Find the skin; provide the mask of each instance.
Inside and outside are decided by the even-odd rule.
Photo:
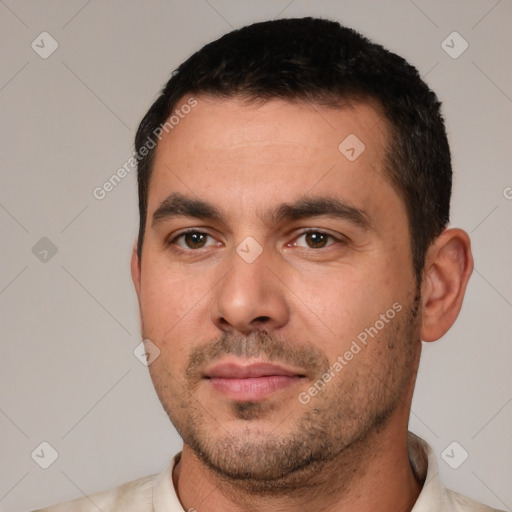
[[[335,109],[275,99],[261,104],[199,96],[197,105],[158,145],[148,196],[148,213],[141,260],[133,249],[132,274],[139,301],[143,336],[158,347],[161,355],[148,367],[160,401],[185,442],[172,478],[184,510],[323,510],[410,510],[421,489],[411,470],[407,453],[407,425],[422,341],[435,341],[449,329],[459,312],[472,265],[469,237],[460,229],[446,229],[429,248],[420,289],[414,274],[406,210],[383,170],[388,128],[374,103],[356,103]],[[216,363],[231,362],[242,365],[260,361],[279,363],[299,376],[290,385],[253,400],[237,399],[219,392],[205,376]],[[353,217],[308,214],[300,218],[273,218],[270,213],[281,206],[306,198],[333,198],[359,211],[367,223],[355,222]],[[366,328],[373,326],[395,303],[402,307],[350,361],[306,405],[298,400],[336,362]],[[206,201],[218,211],[216,219],[187,215],[154,215],[168,198]],[[350,133],[365,143],[365,150],[351,162],[337,148]],[[263,251],[249,264],[236,249],[241,246],[254,256],[254,247],[242,244],[251,236]],[[190,228],[197,234],[178,237]]]

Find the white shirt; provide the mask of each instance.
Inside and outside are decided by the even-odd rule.
[[[35,511],[33,512],[96,512],[100,511],[105,512],[185,512],[177,496],[172,479],[172,472],[181,455],[181,451],[172,458],[169,465],[158,475],[148,476],[122,485],[109,491],[99,493],[68,502]],[[423,487],[411,512],[500,512],[493,509],[443,487],[440,482],[437,461],[432,449],[426,442],[409,432],[408,449],[410,462],[416,477],[420,481],[424,481]]]

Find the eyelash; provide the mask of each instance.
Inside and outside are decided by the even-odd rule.
[[[346,244],[349,240],[341,234],[339,238],[329,233],[319,229],[309,228],[301,232],[294,238],[294,242],[303,236],[312,233],[323,235],[334,241],[335,242],[327,245],[328,246],[317,248],[311,248],[300,247],[304,249],[310,249],[316,251],[320,249],[324,249],[335,243]],[[193,249],[191,248],[184,249],[176,245],[177,241],[183,238],[188,234],[195,233],[202,234],[212,238],[215,238],[208,233],[200,230],[196,228],[192,228],[180,233],[167,242],[168,245],[173,247],[174,250],[182,252],[195,251],[199,251],[204,248]],[[290,248],[291,243],[286,245]]]
[[[200,249],[195,249],[187,248],[189,249],[184,249],[175,245],[178,240],[184,238],[187,234],[196,233],[205,235],[210,237],[213,238],[210,234],[204,231],[202,231],[196,228],[192,228],[184,231],[180,233],[167,242],[169,246],[174,246],[175,249],[179,251],[197,251]]]

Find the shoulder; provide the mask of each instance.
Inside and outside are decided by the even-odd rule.
[[[428,443],[419,437],[409,431],[408,440],[408,448],[409,458],[413,472],[419,482],[423,482],[423,486],[419,496],[411,512],[428,512],[432,511],[441,512],[500,512],[499,510],[492,508],[444,487],[440,481],[438,464],[434,451]]]
[[[153,475],[125,483],[111,490],[98,493],[92,495],[34,511],[35,512],[96,512],[101,509],[104,512],[112,512],[120,510],[124,512],[152,512],[153,508],[152,501],[153,487],[158,475]]]
[[[476,501],[472,499],[457,493],[449,489],[445,489],[444,496],[445,506],[446,510],[457,512],[502,512],[498,510]]]

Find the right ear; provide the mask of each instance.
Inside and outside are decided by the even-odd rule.
[[[131,259],[131,274],[133,283],[138,297],[140,297],[141,281],[141,270],[140,259],[138,253],[138,242],[136,241],[133,247]]]

